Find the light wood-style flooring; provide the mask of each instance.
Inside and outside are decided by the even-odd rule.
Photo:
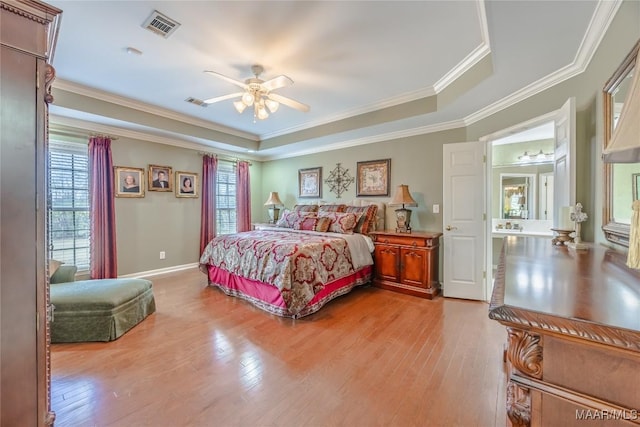
[[[183,272],[152,277],[157,311],[116,341],[106,343],[52,344],[52,406],[58,427],[103,426],[348,426],[352,427],[393,426],[505,426],[505,374],[502,359],[506,330],[488,317],[487,303],[442,298],[431,301],[372,287],[362,287],[325,305],[318,313],[298,320],[276,317],[206,285],[206,276],[194,268]]]

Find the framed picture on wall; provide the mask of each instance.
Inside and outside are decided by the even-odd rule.
[[[299,191],[298,198],[322,198],[322,167],[315,167],[313,168],[299,169],[299,174],[298,178],[299,182]]]
[[[633,201],[640,200],[640,173],[636,173],[632,174],[632,183]]]
[[[148,177],[149,191],[156,191],[173,192],[172,168],[168,166],[150,165],[148,167]]]
[[[390,159],[357,162],[356,196],[389,196],[390,192]]]
[[[115,197],[132,198],[140,198],[145,196],[144,185],[145,181],[144,176],[145,170],[141,168],[125,167],[119,166],[114,166],[114,179]]]
[[[198,189],[199,185],[198,178],[198,174],[193,172],[175,171],[175,193],[176,197],[187,198],[198,198]]]

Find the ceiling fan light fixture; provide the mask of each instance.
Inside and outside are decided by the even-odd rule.
[[[263,105],[256,103],[255,105],[256,115],[258,119],[263,120],[269,117],[269,115],[266,109]]]
[[[266,99],[265,102],[265,103],[267,107],[271,113],[275,113],[278,109],[280,104],[276,101],[270,99]]]
[[[247,106],[244,102],[240,101],[234,101],[233,104],[238,113],[242,113],[247,107]]]
[[[255,96],[250,92],[245,92],[242,96],[242,101],[246,106],[250,106],[253,104],[255,100]]]
[[[253,107],[253,112],[254,122],[259,119],[263,120],[269,117],[269,113],[273,114],[278,110],[281,104],[298,110],[304,112],[309,112],[309,106],[292,99],[273,92],[273,91],[289,85],[293,84],[293,80],[284,75],[280,75],[265,81],[259,77],[264,70],[262,66],[255,64],[252,68],[255,77],[241,81],[221,74],[214,71],[205,70],[206,73],[210,74],[242,88],[244,92],[237,92],[204,100],[203,103],[208,104],[232,98],[237,99],[233,103],[234,107],[240,114],[245,111],[248,107]]]

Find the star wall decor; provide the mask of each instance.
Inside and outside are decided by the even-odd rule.
[[[337,198],[340,198],[342,193],[348,190],[349,185],[355,181],[355,178],[349,175],[348,169],[341,167],[341,163],[337,163],[335,168],[330,172],[329,176],[324,182],[329,185],[329,191],[333,192],[337,194]]]

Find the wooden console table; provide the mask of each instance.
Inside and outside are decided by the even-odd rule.
[[[625,267],[626,254],[598,246],[582,252],[552,245],[549,239],[536,237],[515,237],[504,241],[488,315],[507,327],[508,342],[506,352],[508,379],[506,404],[509,418],[513,426],[613,426],[640,425],[640,272]]]

